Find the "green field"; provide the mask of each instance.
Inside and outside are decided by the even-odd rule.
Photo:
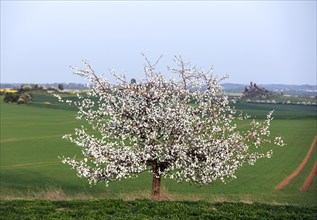
[[[86,180],[78,178],[73,170],[66,165],[62,164],[58,157],[63,155],[68,156],[81,155],[79,149],[72,144],[61,139],[64,134],[72,133],[75,127],[79,127],[83,122],[75,120],[76,110],[62,103],[57,103],[54,97],[43,95],[35,95],[32,103],[27,105],[6,104],[1,101],[1,136],[0,141],[1,145],[0,166],[1,170],[0,189],[0,199],[78,199],[101,198],[105,199],[114,198],[131,199],[142,198],[150,198],[151,186],[151,173],[145,173],[134,179],[129,179],[111,184],[108,188],[101,184],[91,187]],[[244,110],[261,121],[270,110],[275,109],[271,130],[273,135],[283,135],[287,147],[273,147],[273,158],[260,160],[253,166],[245,165],[237,174],[237,178],[225,184],[217,182],[207,186],[197,186],[184,183],[178,183],[169,179],[164,179],[162,183],[163,197],[170,200],[203,200],[215,202],[231,201],[272,203],[277,204],[317,205],[317,181],[315,177],[312,187],[307,192],[301,192],[299,189],[309,174],[317,157],[317,148],[302,172],[285,189],[278,191],[273,188],[293,172],[304,158],[317,132],[316,124],[317,120],[316,106],[279,105],[238,103],[235,108]]]

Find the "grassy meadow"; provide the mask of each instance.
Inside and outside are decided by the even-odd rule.
[[[0,106],[1,113],[0,184],[0,199],[47,199],[58,200],[81,199],[119,199],[129,200],[150,198],[152,178],[150,173],[144,173],[135,178],[112,183],[107,188],[102,184],[90,187],[86,180],[78,178],[73,170],[68,166],[61,163],[59,156],[81,156],[80,149],[61,138],[64,134],[71,133],[84,122],[75,120],[76,109],[65,104],[59,103],[53,96],[35,94],[31,104],[25,105],[7,104],[1,101]],[[303,170],[291,183],[281,190],[275,190],[274,187],[295,170],[304,158],[317,132],[316,106],[311,106],[268,104],[252,104],[244,103],[236,103],[236,108],[250,114],[255,118],[262,120],[270,110],[275,109],[273,121],[271,127],[272,135],[283,135],[287,147],[273,147],[273,157],[269,159],[260,159],[254,166],[246,165],[237,172],[237,178],[225,184],[218,182],[205,186],[198,186],[185,183],[178,183],[174,180],[166,179],[162,180],[163,198],[169,200],[204,200],[212,202],[256,202],[276,204],[292,204],[306,206],[312,205],[317,206],[317,181],[316,176],[309,191],[303,192],[299,189],[311,171],[317,157],[317,147]],[[241,126],[246,126],[251,120],[242,122]]]

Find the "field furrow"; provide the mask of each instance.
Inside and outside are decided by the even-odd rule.
[[[312,170],[302,186],[301,186],[300,190],[303,191],[307,191],[311,186],[313,182],[314,178],[317,174],[317,161],[316,161]]]
[[[312,154],[317,142],[317,135],[316,135],[312,143],[310,148],[302,162],[293,173],[284,179],[280,184],[275,187],[275,189],[280,190],[284,188],[287,185],[296,177],[297,177],[304,168],[309,160]]]

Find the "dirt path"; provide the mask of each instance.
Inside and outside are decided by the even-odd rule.
[[[303,169],[307,163],[311,155],[312,154],[317,142],[317,135],[316,135],[311,145],[311,146],[304,159],[302,162],[292,174],[283,180],[280,184],[275,187],[275,189],[280,190],[282,189],[288,184],[297,176],[299,175],[299,174]]]
[[[303,191],[307,191],[310,187],[312,184],[314,178],[317,174],[317,161],[316,161],[312,170],[309,175],[306,179],[304,183],[301,187],[300,190]]]
[[[36,166],[40,166],[51,165],[61,163],[61,161],[53,161],[49,162],[45,162],[33,163],[17,164],[11,165],[1,166],[1,168],[6,168],[21,167]]]
[[[51,138],[58,137],[63,138],[61,137],[65,134],[59,134],[61,135],[56,135],[42,136],[30,137],[16,138],[4,139],[0,139],[0,143],[16,142],[28,140],[38,139],[42,139]]]

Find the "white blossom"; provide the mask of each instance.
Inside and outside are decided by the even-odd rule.
[[[148,62],[144,67],[146,80],[135,83],[130,83],[122,76],[113,71],[111,73],[116,81],[115,85],[97,75],[86,60],[83,69],[72,68],[75,73],[89,80],[91,91],[86,95],[77,94],[79,101],[67,101],[66,103],[78,106],[77,118],[87,121],[89,129],[83,127],[76,129],[73,135],[68,134],[63,137],[81,148],[84,159],[68,158],[63,158],[63,162],[68,164],[77,171],[77,175],[88,179],[91,184],[102,182],[106,184],[125,178],[134,177],[138,174],[148,170],[154,174],[156,178],[167,177],[182,181],[201,184],[208,184],[218,179],[225,181],[232,178],[236,178],[235,173],[244,163],[254,164],[258,158],[270,158],[272,154],[271,148],[265,153],[256,152],[256,149],[270,144],[284,146],[282,137],[271,138],[269,129],[273,111],[269,113],[266,120],[262,122],[252,121],[249,128],[241,130],[235,123],[239,120],[244,120],[250,117],[243,114],[238,114],[234,108],[230,106],[227,96],[223,93],[219,82],[225,78],[218,78],[210,71],[198,70],[186,63],[179,57],[175,57],[177,68],[169,68],[170,72],[177,74],[178,79],[167,79]],[[61,97],[57,96],[59,100],[63,101]]]

